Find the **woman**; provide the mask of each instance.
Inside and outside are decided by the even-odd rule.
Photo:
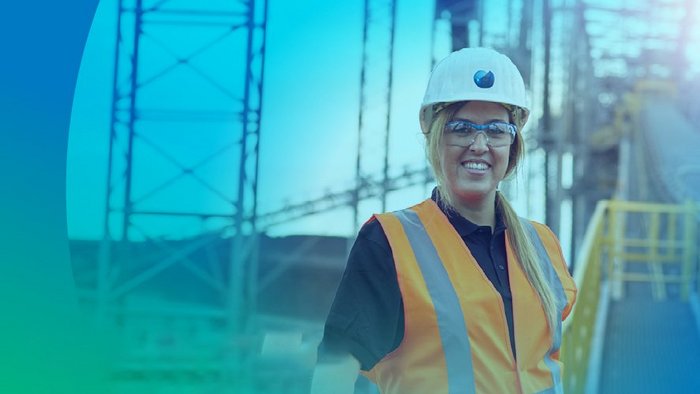
[[[327,321],[311,392],[315,393],[350,393],[359,370],[378,385],[382,393],[410,394],[415,393],[517,393],[562,392],[561,365],[558,359],[562,322],[575,302],[576,289],[563,258],[557,239],[546,226],[519,218],[498,189],[499,182],[515,171],[525,152],[521,132],[529,115],[523,78],[508,57],[487,48],[465,48],[450,55],[433,69],[420,113],[420,124],[426,139],[427,155],[438,184],[431,198],[408,209],[373,216],[360,230]]]

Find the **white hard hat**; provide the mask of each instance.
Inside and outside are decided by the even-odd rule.
[[[432,71],[421,107],[420,114],[420,122],[423,132],[427,133],[434,114],[434,108],[435,104],[476,100],[507,104],[520,107],[523,111],[525,121],[530,111],[523,79],[517,68],[508,57],[492,49],[486,48],[465,48],[454,52],[438,63]]]

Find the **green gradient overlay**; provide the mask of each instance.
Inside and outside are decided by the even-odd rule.
[[[0,192],[0,218],[3,228],[0,244],[0,298],[2,305],[0,324],[0,355],[2,362],[0,377],[0,393],[109,393],[105,380],[108,362],[106,342],[98,336],[78,310],[69,257],[66,228],[65,179],[67,135],[74,89],[84,43],[98,0],[85,0],[70,6],[62,2],[44,0],[8,3],[4,5],[0,23],[3,56],[0,65],[0,166],[2,185]]]

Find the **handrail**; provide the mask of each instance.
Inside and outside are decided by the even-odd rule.
[[[697,225],[696,219],[698,211],[694,203],[689,201],[683,204],[669,204],[613,200],[608,203],[610,220],[609,227],[616,229],[607,235],[606,243],[609,247],[609,261],[617,263],[608,265],[608,278],[614,286],[613,297],[622,297],[624,292],[623,281],[651,282],[655,299],[664,299],[666,295],[666,283],[681,283],[681,299],[687,300],[692,286],[694,267],[693,257],[696,240],[694,235]],[[644,226],[635,228],[638,233],[633,235],[628,232],[630,227],[626,224],[632,217],[643,220]],[[647,264],[648,272],[628,270],[624,267],[632,263]],[[679,273],[670,273],[663,270],[663,264],[679,265]]]
[[[563,382],[566,393],[581,393],[585,392],[585,387],[593,335],[593,329],[596,320],[600,295],[600,280],[601,256],[600,249],[608,203],[607,199],[598,202],[588,226],[576,260],[576,269],[573,276],[578,290],[577,301],[570,315],[563,325],[562,342],[560,358],[564,365],[564,373]]]
[[[698,207],[690,201],[683,204],[665,204],[611,200],[600,200],[597,205],[586,231],[575,261],[576,269],[573,276],[578,290],[577,301],[570,315],[563,325],[560,359],[564,365],[563,384],[567,393],[582,393],[596,389],[586,387],[588,376],[596,371],[588,371],[591,358],[596,324],[599,313],[605,313],[606,308],[601,297],[608,297],[601,294],[602,283],[601,270],[605,262],[610,270],[608,279],[625,278],[624,272],[612,272],[613,261],[620,259],[627,261],[635,261],[637,254],[625,252],[627,246],[648,246],[651,250],[656,266],[670,259],[656,250],[662,247],[673,252],[672,258],[682,261],[682,273],[677,280],[668,276],[652,277],[645,280],[658,282],[659,286],[666,282],[682,282],[681,296],[685,300],[690,289],[694,266],[693,258],[696,254],[696,239],[698,228],[697,217]],[[642,213],[651,215],[650,239],[628,239],[625,233],[626,213]],[[668,214],[666,233],[662,238],[658,217],[663,214]],[[677,239],[676,235],[677,216],[685,215],[681,239]],[[626,274],[633,280],[640,280],[630,274]],[[700,275],[698,275],[697,288],[700,288]],[[601,304],[603,309],[598,310]]]
[[[693,205],[690,201],[684,204],[655,203],[634,201],[616,200],[611,200],[607,202],[609,209],[620,210],[628,212],[661,213],[687,213],[689,209],[694,210]]]

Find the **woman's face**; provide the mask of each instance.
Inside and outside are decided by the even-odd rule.
[[[494,200],[496,188],[505,175],[508,166],[510,145],[499,147],[490,147],[486,142],[486,137],[483,133],[479,133],[473,143],[467,147],[454,145],[449,134],[443,135],[441,147],[442,151],[442,166],[447,185],[457,203],[468,204]],[[464,104],[456,113],[452,119],[468,120],[477,124],[484,124],[496,121],[503,122],[509,122],[509,116],[507,110],[501,105],[493,102],[471,101]]]

